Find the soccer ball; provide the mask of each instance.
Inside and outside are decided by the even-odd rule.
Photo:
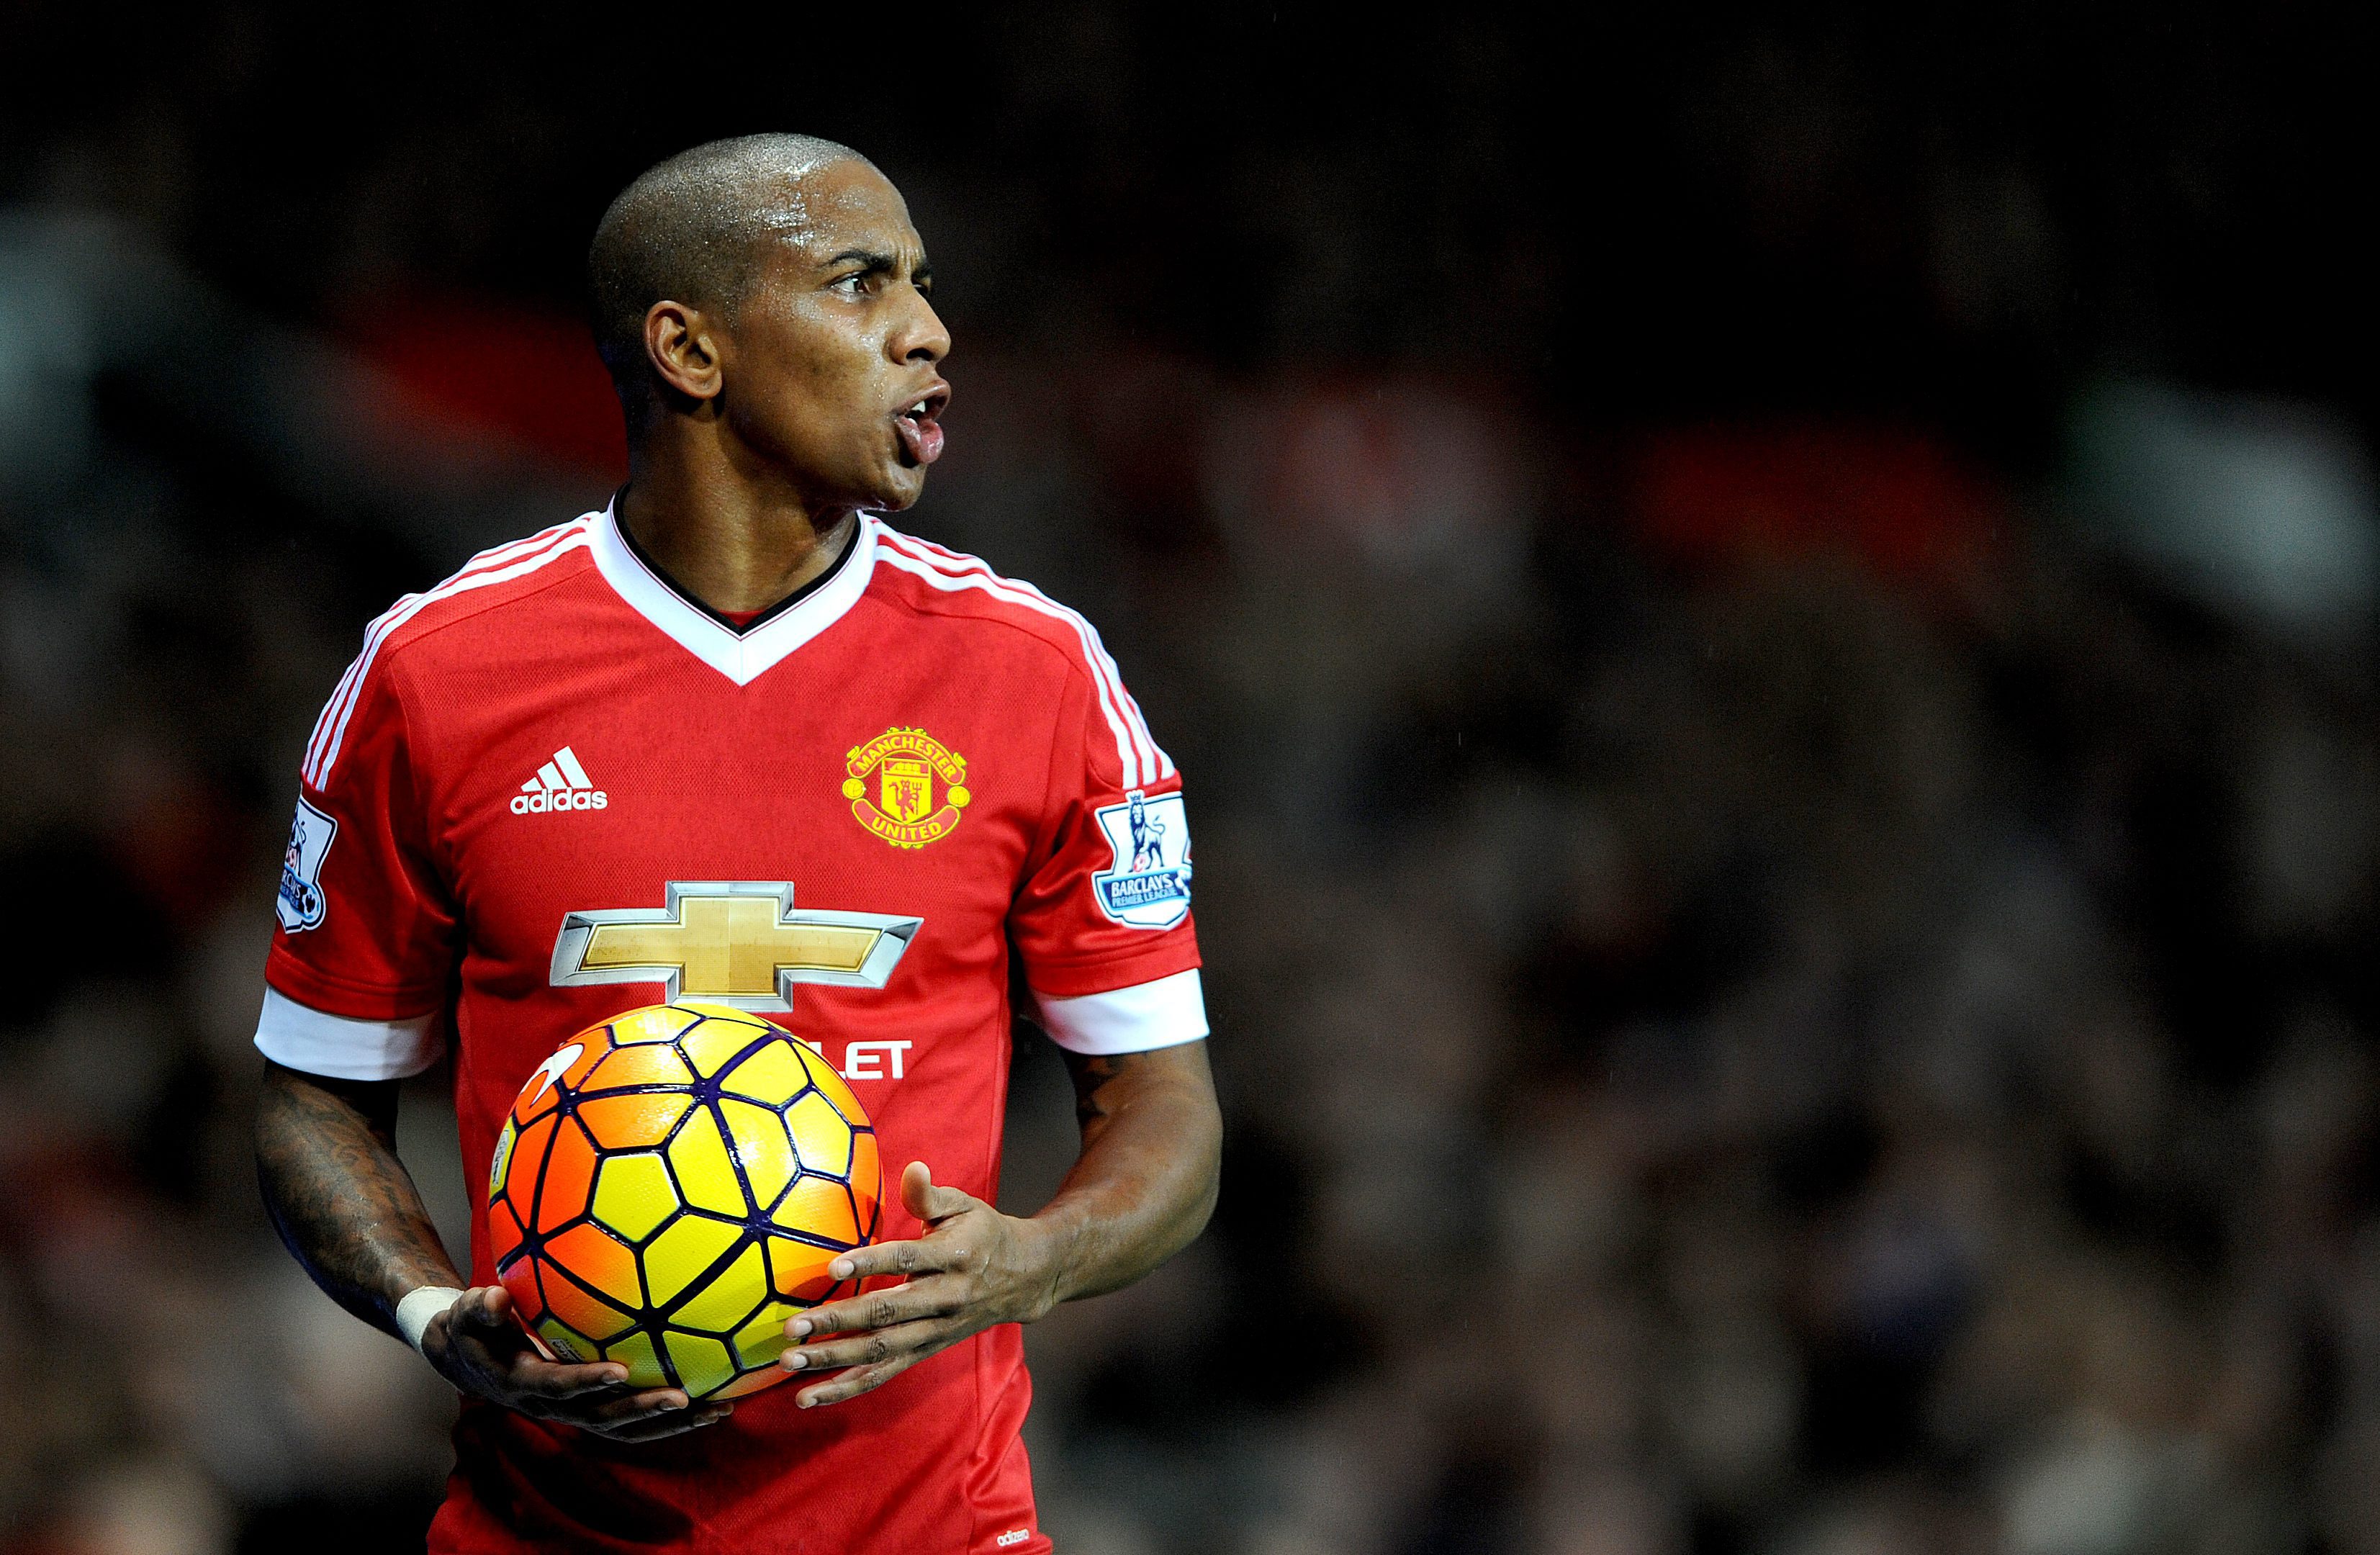
[[[827,1270],[832,1258],[874,1238],[882,1190],[876,1136],[857,1099],[824,1059],[778,1027],[730,1007],[692,1003],[642,1007],[585,1030],[561,1046],[525,1083],[495,1146],[487,1197],[495,1269],[527,1324],[557,1356],[572,1361],[619,1361],[637,1388],[679,1387],[692,1398],[742,1396],[783,1379],[783,1324],[794,1312],[843,1293]]]

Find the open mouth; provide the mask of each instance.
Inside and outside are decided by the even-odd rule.
[[[896,413],[893,421],[908,464],[929,465],[940,456],[947,436],[938,421],[951,393],[946,385],[940,385]]]

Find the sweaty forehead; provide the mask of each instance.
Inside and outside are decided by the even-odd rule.
[[[801,177],[775,180],[760,205],[762,225],[808,262],[822,263],[853,248],[890,253],[913,251],[920,245],[901,195],[881,174],[862,162],[844,162],[813,171]]]

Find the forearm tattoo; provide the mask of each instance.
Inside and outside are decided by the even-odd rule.
[[[394,1143],[395,1082],[355,1083],[327,1080],[273,1065],[266,1074],[258,1112],[255,1145],[262,1197],[282,1240],[321,1288],[351,1313],[394,1333],[393,1307],[407,1291],[423,1284],[461,1284],[409,1175],[396,1157]]]
[[[1089,1055],[1068,1052],[1065,1057],[1075,1097],[1075,1111],[1078,1125],[1088,1136],[1096,1124],[1113,1116],[1113,1102],[1102,1100],[1100,1093],[1110,1081],[1115,1079],[1136,1054]]]

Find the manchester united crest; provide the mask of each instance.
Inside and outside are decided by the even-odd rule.
[[[954,831],[972,796],[965,784],[966,760],[921,729],[895,727],[848,752],[843,793],[852,803],[852,813],[862,825],[896,847],[918,849]]]

